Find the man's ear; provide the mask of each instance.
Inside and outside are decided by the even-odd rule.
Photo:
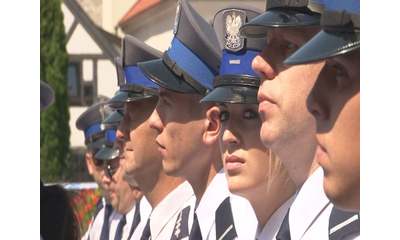
[[[93,167],[91,157],[89,152],[87,152],[86,155],[86,160],[88,171],[90,175],[93,175]]]
[[[216,141],[218,141],[219,134],[221,129],[221,126],[219,116],[219,108],[216,106],[212,106],[214,107],[209,108],[207,112],[206,113],[206,130],[203,136],[203,140],[205,144],[210,145],[214,143]]]
[[[143,193],[139,187],[134,187],[133,192],[133,196],[134,194],[135,201],[139,201],[140,203],[141,198],[142,200],[143,194]]]

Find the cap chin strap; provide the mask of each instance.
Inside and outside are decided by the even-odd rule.
[[[114,142],[105,141],[104,144],[105,147],[112,148],[116,148],[114,146]]]
[[[252,76],[248,75],[224,74],[226,75],[221,75],[214,78],[214,88],[219,87],[217,86],[230,85],[244,86],[255,87],[259,87],[261,81],[259,77]]]
[[[168,51],[165,51],[162,56],[162,60],[163,62],[174,74],[187,83],[194,89],[200,93],[200,94],[205,95],[210,91],[206,88],[195,79],[182,69],[175,61],[171,59],[167,52]]]
[[[358,14],[347,12],[343,10],[337,11],[335,11],[325,10],[321,17],[321,25],[325,27],[336,27],[334,26],[340,27],[344,27],[349,24],[349,28],[356,28],[360,29],[360,15]]]
[[[141,95],[151,95],[158,96],[158,90],[156,89],[151,88],[143,86],[132,84],[134,83],[130,83],[128,84],[124,84],[122,88],[123,93],[124,92],[127,92],[136,94]]]
[[[101,138],[104,138],[105,136],[105,132],[103,129],[102,131],[95,133],[91,134],[88,138],[85,139],[85,145],[86,145],[91,142],[93,142]]]

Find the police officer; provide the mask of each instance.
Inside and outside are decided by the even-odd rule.
[[[307,106],[309,111],[316,119],[318,147],[318,162],[324,170],[324,189],[327,196],[336,207],[349,211],[360,211],[360,205],[360,73],[360,0],[347,1],[339,0],[327,0],[325,10],[322,15],[321,20],[322,30],[286,60],[284,64],[303,64],[327,59],[325,65],[307,99]]]
[[[122,103],[124,106],[124,116],[117,130],[117,140],[122,142],[124,154],[124,158],[121,163],[123,178],[130,183],[133,181],[137,182],[143,192],[144,196],[142,200],[146,199],[151,206],[152,210],[147,216],[143,216],[141,222],[136,230],[133,234],[132,239],[168,239],[176,233],[180,236],[188,235],[188,229],[187,225],[188,215],[179,215],[183,208],[190,210],[190,206],[194,204],[194,194],[189,184],[182,178],[177,178],[166,175],[162,167],[161,157],[157,150],[157,146],[155,142],[156,130],[149,128],[148,119],[154,108],[157,101],[157,85],[149,81],[141,72],[137,67],[137,63],[141,61],[148,61],[161,58],[161,52],[149,46],[130,35],[126,35],[123,39],[122,44],[122,63],[125,75],[125,82],[121,85],[121,92],[108,101],[109,106],[117,106]],[[180,225],[176,228],[175,223],[179,218]]]
[[[219,139],[223,162],[230,192],[248,199],[256,213],[258,224],[257,233],[250,231],[248,224],[250,216],[233,215],[236,230],[241,239],[274,239],[282,221],[287,211],[294,199],[296,188],[279,158],[264,145],[260,138],[261,119],[258,113],[258,106],[257,93],[260,83],[260,78],[251,68],[252,59],[261,52],[267,43],[265,38],[254,38],[246,39],[237,32],[242,24],[262,14],[265,11],[246,5],[236,4],[226,6],[219,10],[214,18],[214,27],[223,52],[220,74],[214,78],[214,90],[204,97],[200,102],[216,102],[219,108],[219,116],[221,123],[221,130],[219,134]],[[233,206],[238,196],[232,194],[230,198]],[[220,215],[216,215],[217,230]]]
[[[330,219],[338,218],[346,222],[349,217],[346,213],[337,210],[325,195],[322,185],[323,177],[323,171],[317,163],[315,154],[318,146],[315,135],[315,119],[307,110],[305,103],[306,98],[325,62],[318,62],[306,65],[288,66],[282,62],[304,44],[320,30],[320,17],[325,7],[324,1],[320,0],[290,1],[281,1],[267,0],[266,10],[263,14],[242,26],[241,33],[248,37],[262,37],[267,36],[267,45],[259,56],[254,58],[252,66],[261,79],[261,84],[258,92],[259,112],[263,122],[260,134],[264,144],[277,154],[284,164],[290,176],[298,189],[296,198],[289,210],[277,235],[277,239],[326,239],[332,231],[328,228]],[[347,231],[342,231],[343,235],[352,238]]]
[[[117,210],[117,212],[123,216],[121,218],[111,222],[110,230],[115,231],[115,235],[109,236],[113,239],[117,240],[126,239],[130,239],[134,231],[140,222],[140,213],[139,204],[143,195],[137,184],[132,186],[122,179],[122,170],[120,166],[120,151],[118,150],[122,147],[117,145],[116,136],[116,130],[118,126],[118,123],[107,123],[105,125],[103,120],[105,128],[105,141],[102,148],[100,150],[95,156],[99,160],[104,161],[104,170],[106,174],[103,178],[103,183],[107,185],[110,193],[111,203],[112,207]]]
[[[169,176],[183,177],[191,184],[196,197],[196,207],[189,239],[216,239],[222,236],[217,236],[216,221],[216,212],[219,206],[225,201],[229,204],[222,204],[229,207],[223,209],[223,213],[229,213],[230,195],[223,167],[218,140],[219,127],[218,112],[217,106],[212,102],[198,103],[206,94],[213,89],[213,79],[219,73],[222,55],[221,49],[213,27],[204,20],[186,0],[181,0],[178,4],[173,31],[174,35],[169,49],[163,53],[162,59],[138,63],[139,68],[150,80],[158,85],[159,100],[149,122],[151,127],[157,130],[158,135],[156,139],[162,157],[163,169]],[[232,237],[238,237],[235,226],[231,221],[222,232],[222,235]],[[249,224],[247,228],[253,238],[257,223],[253,213],[253,218],[247,219]],[[245,203],[241,206],[241,211],[253,211],[247,200],[241,199]],[[236,214],[235,208],[231,213]]]
[[[151,209],[150,205],[144,197],[140,188],[134,179],[124,179],[123,172],[120,166],[120,162],[124,161],[124,150],[121,142],[116,139],[116,130],[124,115],[123,104],[110,104],[109,107],[114,111],[102,122],[106,129],[106,140],[101,150],[95,155],[101,160],[105,161],[105,166],[106,177],[103,179],[104,183],[108,185],[110,190],[114,193],[111,197],[111,202],[114,208],[123,216],[117,225],[113,224],[111,225],[116,227],[116,233],[114,239],[131,239],[135,230],[138,229],[138,226],[143,218],[146,220]],[[118,85],[122,88],[122,84],[125,80],[121,57],[116,57],[115,62],[117,73]]]
[[[94,104],[81,114],[76,121],[76,127],[84,132],[85,140],[85,145],[87,146],[86,161],[89,174],[92,175],[102,192],[102,196],[96,204],[96,209],[88,230],[83,237],[83,239],[89,239],[93,240],[98,239],[109,239],[109,236],[114,236],[114,232],[110,231],[110,224],[115,219],[119,220],[122,216],[111,206],[111,200],[108,189],[108,186],[102,182],[105,173],[104,172],[103,161],[99,160],[95,156],[100,150],[102,148],[105,141],[105,135],[106,131],[102,125],[102,121],[111,114],[112,110],[106,106],[104,101]]]

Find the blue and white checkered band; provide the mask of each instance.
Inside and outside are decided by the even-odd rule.
[[[255,57],[260,53],[259,51],[249,50],[247,50],[243,49],[243,50],[237,52],[227,51],[225,49],[222,53],[222,60],[221,64],[220,75],[228,74],[249,75],[258,77],[259,75],[253,71],[252,66],[252,62]]]
[[[240,27],[241,27],[246,20],[246,14],[244,11],[238,10],[228,10],[223,12],[223,20],[225,20],[224,28],[225,32],[225,48],[228,50],[233,51],[237,51],[241,50],[244,46],[244,38],[239,32]]]
[[[180,17],[181,5],[181,4],[180,0],[178,0],[176,12],[174,24],[173,30],[173,34],[175,35],[177,34]]]
[[[95,124],[94,124],[86,128],[84,131],[85,138],[88,138],[91,134],[99,132],[103,130],[102,127],[102,123],[100,122]]]
[[[176,62],[178,66],[195,79],[202,85],[209,90],[213,90],[213,81],[214,77],[218,75],[218,72],[217,72],[205,62],[202,60],[181,42],[178,38],[174,36],[172,40],[170,48],[168,50],[168,54],[172,60]]]
[[[114,142],[116,139],[116,130],[107,129],[106,131],[105,129],[105,140],[109,142]]]
[[[140,70],[138,66],[126,66],[125,69],[125,73],[126,83],[128,84],[132,84],[158,89],[158,85],[148,80],[148,79]]]

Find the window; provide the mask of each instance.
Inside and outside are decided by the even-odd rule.
[[[68,70],[68,90],[70,97],[70,105],[73,106],[79,106],[81,105],[80,96],[80,82],[81,84],[80,78],[81,80],[80,73],[80,64],[78,63],[70,63]]]
[[[93,104],[94,88],[93,81],[83,81],[82,76],[82,62],[70,62],[68,70],[68,90],[70,98],[70,106],[89,106]]]

